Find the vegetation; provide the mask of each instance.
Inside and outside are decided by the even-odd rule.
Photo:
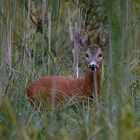
[[[140,53],[139,40],[140,34],[139,30],[140,20],[140,0],[19,0],[0,0],[0,139],[4,139],[13,140],[17,139],[34,140],[42,139],[59,140],[71,140],[75,139],[84,140],[98,139],[103,140],[116,140],[140,140],[140,113],[139,109],[140,105]],[[103,67],[102,84],[100,104],[100,111],[96,106],[94,100],[91,105],[81,105],[74,99],[61,105],[59,105],[55,108],[47,103],[43,110],[39,106],[34,109],[30,104],[26,96],[26,87],[31,81],[43,75],[73,75],[73,61],[72,48],[74,47],[73,38],[73,34],[77,29],[86,28],[91,37],[91,42],[95,42],[96,36],[102,23],[104,27],[104,37],[109,36],[109,44],[105,54]],[[79,74],[80,76],[84,74],[84,64],[82,55],[80,55],[79,62]]]

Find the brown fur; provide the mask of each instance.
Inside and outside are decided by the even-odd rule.
[[[93,82],[93,72],[89,72],[89,70],[84,77],[77,78],[61,76],[49,76],[43,77],[35,81],[34,81],[28,86],[27,91],[27,95],[31,103],[35,103],[33,102],[37,100],[38,102],[45,100],[46,98],[50,101],[54,100],[53,99],[57,102],[62,102],[75,96],[80,99],[83,96],[91,97],[93,94],[94,89]],[[97,78],[98,92],[98,96],[100,96],[100,91],[101,73],[101,67],[99,68],[97,72]]]

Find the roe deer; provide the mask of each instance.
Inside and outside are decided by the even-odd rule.
[[[77,33],[76,35],[75,33],[75,41],[78,47],[79,47],[84,51],[85,55],[85,59],[87,63],[88,67],[87,71],[85,75],[85,76],[77,78],[64,76],[48,76],[42,77],[39,79],[35,81],[34,81],[28,86],[27,91],[27,95],[31,103],[35,103],[33,102],[38,101],[40,102],[43,101],[47,98],[48,101],[56,100],[54,101],[58,102],[62,102],[66,99],[73,98],[71,97],[76,96],[80,102],[82,98],[80,98],[84,96],[88,97],[92,97],[95,90],[95,88],[93,82],[93,73],[96,72],[97,76],[97,90],[98,98],[100,95],[100,88],[101,80],[102,68],[103,54],[104,48],[106,45],[107,44],[106,41],[102,42],[102,44],[98,35],[97,39],[97,43],[93,45],[90,45],[89,39],[88,36],[85,38],[82,37],[82,35]]]

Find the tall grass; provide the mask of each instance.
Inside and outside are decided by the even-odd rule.
[[[108,140],[108,139],[113,140],[115,139],[122,140],[140,139],[140,113],[139,109],[140,105],[139,99],[140,87],[140,70],[139,25],[140,1],[122,0],[116,0],[98,1],[96,6],[96,1],[84,0],[63,1],[57,0],[39,0],[34,1],[30,0],[23,1],[11,0],[0,0],[0,73],[0,139],[34,139],[36,140],[41,139],[68,140],[72,139],[87,140],[95,139]],[[30,105],[26,95],[26,87],[32,80],[44,75],[50,74],[55,75],[73,75],[72,62],[73,62],[72,51],[73,46],[70,37],[69,27],[73,29],[75,25],[79,28],[84,23],[92,36],[92,42],[94,42],[97,31],[101,21],[103,22],[105,29],[108,33],[109,37],[109,46],[106,48],[103,68],[102,83],[100,106],[100,113],[97,117],[97,109],[95,103],[85,105],[81,105],[74,99],[61,105],[57,105],[53,111],[51,105],[47,102],[42,112],[40,107],[34,108]],[[82,68],[84,64],[83,62],[83,58],[80,54],[79,59],[79,75],[83,74]],[[70,15],[68,15],[68,10],[70,10]],[[69,22],[71,17],[71,27]],[[46,3],[45,7],[43,3]]]

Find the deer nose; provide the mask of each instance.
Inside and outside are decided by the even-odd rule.
[[[96,71],[98,67],[96,66],[98,65],[93,64],[91,65],[89,65],[89,69],[92,71]]]

